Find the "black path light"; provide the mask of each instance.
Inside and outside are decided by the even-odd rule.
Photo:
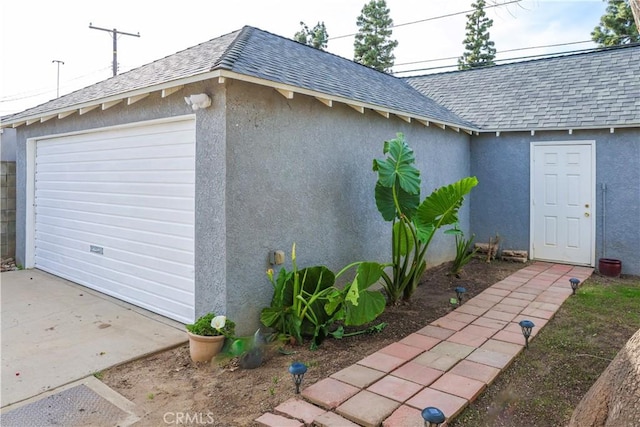
[[[463,294],[466,293],[466,288],[459,286],[460,287],[456,287],[455,290],[459,305],[462,304]]]
[[[422,410],[421,416],[424,420],[425,427],[436,427],[443,423],[446,419],[445,415],[440,409],[433,407],[427,407]]]
[[[303,379],[304,375],[307,370],[307,366],[300,362],[295,362],[290,365],[289,370],[293,378],[294,383],[296,388],[296,394],[300,393],[299,389]]]
[[[532,329],[535,325],[532,321],[528,320],[523,320],[519,322],[519,324],[522,328],[522,332],[525,338],[525,343],[527,349],[528,347],[528,341],[531,334]]]
[[[576,291],[580,283],[580,279],[574,277],[569,279],[573,293],[574,296],[576,293]]]

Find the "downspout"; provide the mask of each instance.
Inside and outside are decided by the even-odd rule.
[[[606,258],[606,184],[601,182],[602,200],[602,258]]]

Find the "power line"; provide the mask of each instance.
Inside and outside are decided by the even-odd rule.
[[[519,51],[536,49],[552,47],[557,47],[578,44],[591,43],[593,40],[587,40],[583,41],[580,41],[561,43],[546,45],[535,46],[509,49],[497,52],[497,54],[502,53]],[[432,59],[401,63],[394,65],[396,66],[409,65],[422,63],[443,61],[446,60],[458,59],[459,55],[454,57],[448,57]]]
[[[451,17],[464,14],[470,13],[475,11],[475,8],[470,10],[462,11],[423,19],[395,25],[390,26],[389,28],[396,28],[415,24],[435,20]],[[511,0],[506,2],[487,6],[484,7],[484,9],[488,9],[507,5],[515,3],[518,3],[522,0]],[[352,33],[328,38],[327,41],[344,38],[355,36],[358,33]]]
[[[42,87],[44,88],[34,89],[35,90],[21,92],[5,96],[6,97],[0,97],[0,103],[4,103],[22,100],[37,97],[54,91],[55,89],[46,88]],[[112,67],[110,66],[106,67],[103,67],[86,74],[69,79],[63,84],[63,87],[76,80],[82,79],[99,73]]]
[[[574,54],[595,51],[593,50],[604,49],[602,48],[588,48],[586,49],[582,49],[567,51],[552,53],[533,55],[501,59],[494,59],[494,62],[499,62],[514,61],[526,59],[530,59],[550,57],[562,55]],[[412,72],[426,71],[456,67],[459,65],[453,64],[451,65],[446,65],[434,67],[425,68],[409,70],[395,72],[392,74],[396,74]],[[492,66],[481,67],[484,68],[488,68]]]

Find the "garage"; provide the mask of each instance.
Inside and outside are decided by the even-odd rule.
[[[31,141],[34,176],[32,183],[34,199],[32,240],[33,244],[33,266],[40,269],[181,322],[191,322],[194,318],[194,224],[195,170],[195,121],[192,115],[176,119],[158,120],[59,136],[52,136]]]

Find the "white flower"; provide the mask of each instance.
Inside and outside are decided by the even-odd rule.
[[[226,316],[222,315],[221,315],[214,317],[211,322],[211,326],[215,329],[219,331],[225,326],[226,322]]]

